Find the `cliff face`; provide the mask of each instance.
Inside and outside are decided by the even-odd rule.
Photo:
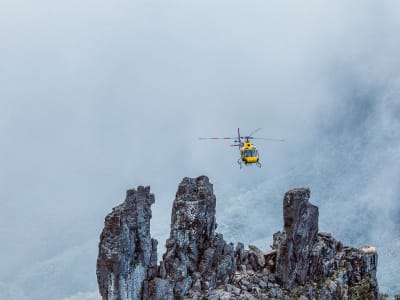
[[[242,243],[234,245],[225,241],[222,235],[215,232],[217,226],[215,216],[216,199],[213,193],[213,187],[206,175],[195,178],[184,178],[180,184],[173,204],[170,236],[166,242],[166,251],[157,267],[157,241],[151,238],[150,233],[151,204],[155,202],[149,188],[140,187],[136,190],[128,190],[125,202],[116,208],[106,217],[105,226],[100,238],[97,274],[100,292],[103,298],[108,300],[129,299],[245,299],[379,299],[379,291],[376,277],[377,253],[372,247],[361,249],[346,247],[327,233],[318,233],[318,208],[309,202],[310,191],[306,189],[292,189],[285,194],[283,201],[284,230],[274,234],[274,242],[271,252],[265,253],[253,245],[246,249]]]
[[[309,274],[310,268],[311,248],[318,232],[318,208],[308,202],[310,191],[307,189],[295,189],[286,193],[283,200],[284,222],[284,233],[277,232],[274,236],[274,245],[277,250],[276,263],[276,277],[283,287],[289,289],[293,288],[297,283],[304,284],[311,279]]]
[[[191,287],[198,292],[204,289],[214,289],[219,285],[227,283],[232,276],[236,268],[234,254],[234,249],[232,244],[228,245],[224,240],[221,234],[215,234],[216,222],[215,217],[216,199],[213,193],[213,187],[209,182],[208,177],[202,176],[194,179],[188,178],[184,178],[178,188],[172,211],[170,236],[166,243],[167,251],[163,256],[163,260],[160,266],[162,278],[171,278],[174,283],[174,291],[176,295],[183,296],[188,292]]]
[[[379,290],[376,278],[377,260],[377,253],[373,247],[367,247],[360,249],[349,247],[344,247],[341,242],[336,240],[328,233],[318,233],[318,208],[309,203],[310,189],[293,189],[286,193],[283,200],[284,231],[275,233],[273,247],[276,251],[276,281],[282,287],[291,291],[292,295],[303,295],[309,298],[326,299],[379,299]]]
[[[112,212],[106,217],[104,229],[100,237],[99,252],[97,263],[97,275],[100,293],[104,299],[120,300],[140,299],[143,294],[143,287],[147,285],[149,280],[156,275],[157,267],[157,241],[150,236],[150,226],[151,210],[150,206],[154,203],[154,195],[150,193],[150,188],[139,186],[137,190],[128,190],[125,202],[114,208]]]

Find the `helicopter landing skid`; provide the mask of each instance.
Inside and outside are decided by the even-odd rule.
[[[243,165],[242,164],[242,160],[240,159],[238,159],[237,163],[239,164],[240,168],[241,170]]]
[[[239,164],[240,168],[241,170],[243,166],[243,163],[241,159],[238,159],[237,163]],[[258,161],[257,160],[256,164],[260,169],[262,166],[262,164]]]

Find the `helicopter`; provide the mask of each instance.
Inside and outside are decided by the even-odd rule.
[[[252,136],[262,128],[258,128],[252,131],[249,135],[241,136],[239,128],[238,127],[237,137],[214,137],[208,138],[200,137],[199,140],[234,140],[234,144],[229,145],[233,147],[238,147],[240,153],[240,157],[237,161],[241,169],[243,165],[251,165],[256,164],[260,168],[262,166],[259,159],[259,154],[258,150],[255,146],[250,140],[257,139],[263,140],[283,142],[285,140],[281,139],[269,138],[256,137]]]

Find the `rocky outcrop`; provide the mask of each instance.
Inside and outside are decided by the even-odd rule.
[[[277,250],[276,267],[276,277],[283,287],[289,289],[293,288],[297,284],[303,284],[310,280],[310,264],[311,248],[318,232],[318,208],[309,203],[310,192],[309,189],[294,189],[287,192],[284,197],[283,204],[284,232],[282,233],[279,232],[274,235],[274,244]]]
[[[195,290],[209,289],[214,289],[219,285],[227,283],[236,269],[233,244],[227,244],[224,240],[222,234],[215,234],[216,224],[215,215],[216,203],[216,199],[213,191],[213,187],[206,176],[201,176],[196,178],[184,178],[180,184],[173,204],[171,222],[171,231],[170,236],[166,243],[167,250],[161,263],[162,277],[172,278],[174,285],[174,294],[180,296],[184,296],[192,286]]]
[[[377,253],[373,247],[367,247],[360,249],[349,247],[344,247],[341,242],[336,240],[328,233],[318,233],[318,208],[309,203],[310,189],[294,189],[287,192],[284,197],[283,202],[284,231],[275,233],[273,247],[276,251],[276,266],[275,277],[278,284],[293,295],[302,295],[309,298],[324,299],[379,299],[378,283],[376,279],[377,259]]]
[[[217,227],[215,215],[216,201],[212,185],[206,175],[195,178],[184,178],[180,184],[173,204],[170,235],[166,242],[166,251],[157,267],[157,241],[150,237],[151,204],[155,202],[149,188],[140,187],[136,190],[129,190],[125,202],[116,208],[106,217],[105,226],[100,238],[97,274],[100,291],[103,298],[108,300],[125,299],[267,299],[380,299],[379,290],[376,278],[377,254],[373,247],[366,247],[359,249],[344,246],[329,234],[318,232],[318,208],[309,202],[310,190],[305,188],[291,190],[286,193],[283,200],[284,230],[275,234],[271,251],[265,253],[256,247],[250,245],[247,250],[240,241],[236,246],[225,241],[222,235],[215,231]]]
[[[154,202],[154,195],[150,193],[150,187],[139,186],[137,190],[133,189],[127,191],[126,200],[120,205],[114,208],[112,212],[105,218],[105,226],[100,236],[99,253],[97,263],[97,276],[100,292],[103,299],[112,300],[125,300],[142,299],[144,287],[148,287],[148,281],[156,275],[157,267],[157,241],[151,238],[150,233],[151,206]]]

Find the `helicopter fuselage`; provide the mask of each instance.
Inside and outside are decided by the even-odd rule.
[[[251,142],[247,141],[246,140],[240,150],[241,155],[241,159],[245,164],[249,164],[258,163],[259,161],[259,156],[258,151],[254,145]]]

